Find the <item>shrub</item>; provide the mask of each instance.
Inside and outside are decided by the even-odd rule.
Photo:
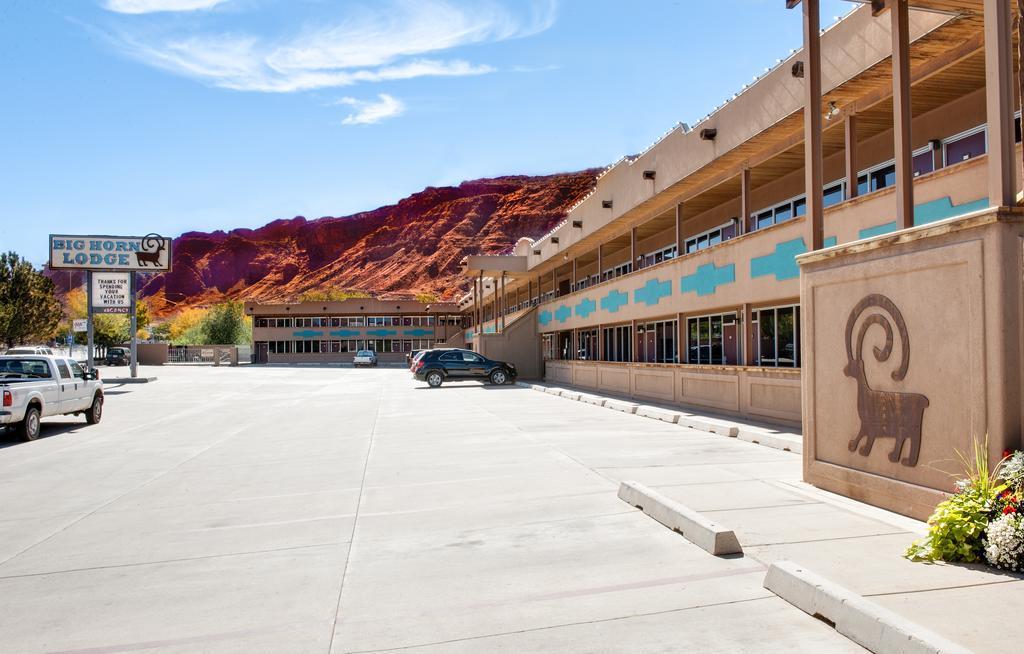
[[[985,555],[984,538],[989,519],[990,504],[996,498],[971,485],[938,505],[935,511],[928,521],[929,531],[926,537],[912,544],[906,553],[907,558],[918,561],[979,562],[984,560]]]

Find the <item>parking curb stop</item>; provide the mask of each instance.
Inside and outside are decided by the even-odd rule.
[[[729,529],[710,520],[701,514],[637,482],[624,480],[620,485],[618,493],[619,498],[642,511],[662,524],[679,533],[696,545],[714,555],[719,556],[742,553],[742,548],[733,530]]]

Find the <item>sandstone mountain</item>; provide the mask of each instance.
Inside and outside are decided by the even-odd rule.
[[[140,279],[140,296],[147,298],[157,315],[165,315],[187,306],[208,305],[226,298],[272,302],[294,300],[307,291],[341,289],[365,291],[372,294],[405,295],[429,293],[443,299],[454,299],[469,287],[460,275],[459,262],[465,255],[507,252],[521,236],[539,237],[563,219],[568,209],[593,188],[599,169],[543,176],[510,176],[468,181],[454,187],[429,187],[392,205],[345,217],[325,217],[309,221],[303,217],[275,221],[256,229],[186,233],[175,240],[173,272]],[[54,275],[57,285],[67,285],[67,275]]]

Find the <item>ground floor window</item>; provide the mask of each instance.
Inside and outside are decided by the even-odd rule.
[[[577,356],[578,360],[584,360],[589,361],[598,359],[598,330],[596,328],[587,330],[581,330],[577,332],[578,349]]]
[[[551,360],[556,358],[556,350],[554,334],[542,334],[542,353],[544,360]]]
[[[289,341],[268,341],[268,352],[274,354],[286,354],[291,352],[292,343]]]
[[[754,328],[757,335],[757,358],[759,366],[780,367],[799,367],[799,334],[800,312],[799,306],[789,306],[756,310],[753,314]]]
[[[677,320],[660,321],[638,324],[636,337],[637,347],[637,362],[658,363],[678,363],[677,333],[678,325]]]
[[[737,322],[735,313],[687,318],[687,363],[694,364],[737,365],[739,356],[738,347]]]
[[[563,360],[570,360],[574,359],[573,342],[573,333],[570,331],[565,331],[557,333],[557,345],[558,349],[556,358]]]
[[[603,360],[613,362],[628,362],[632,361],[632,327],[629,325],[619,325],[621,326],[605,327],[603,330]]]

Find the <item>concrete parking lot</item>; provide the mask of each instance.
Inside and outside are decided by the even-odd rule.
[[[766,564],[755,557],[715,558],[616,498],[618,480],[632,477],[649,484],[690,484],[706,509],[738,494],[764,506],[795,503],[770,487],[735,480],[799,478],[799,456],[518,388],[463,383],[430,390],[403,371],[320,368],[160,368],[155,384],[109,387],[104,421],[92,428],[73,418],[50,420],[36,443],[0,439],[0,647],[4,652],[374,652],[399,650],[433,652],[826,652],[861,651],[844,638],[762,588]]]

